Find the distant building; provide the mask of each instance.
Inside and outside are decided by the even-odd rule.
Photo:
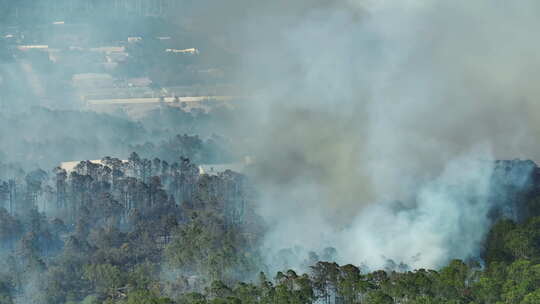
[[[195,55],[199,54],[199,50],[195,48],[181,49],[175,49],[169,48],[165,50],[168,53],[173,53],[184,54]]]
[[[199,174],[204,175],[216,175],[220,173],[224,172],[228,170],[240,173],[244,172],[247,167],[253,163],[251,157],[247,156],[244,160],[240,162],[236,162],[219,164],[204,164],[198,166]]]
[[[127,41],[129,42],[127,43],[134,43],[141,42],[143,38],[141,37],[128,37]]]
[[[113,53],[124,53],[126,49],[124,46],[101,46],[103,47],[90,48],[90,51],[95,52],[108,53],[106,54]]]
[[[47,45],[21,45],[17,46],[17,48],[22,51],[25,51],[35,49],[42,50],[46,50],[50,47]]]
[[[146,77],[142,77],[138,78],[134,78],[128,79],[127,84],[130,87],[148,87],[152,84],[152,80],[150,78]]]
[[[128,53],[124,52],[115,52],[111,53],[106,54],[106,58],[107,62],[120,62],[124,61],[129,57]]]

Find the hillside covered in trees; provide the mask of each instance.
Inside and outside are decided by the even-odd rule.
[[[493,208],[494,224],[484,242],[481,256],[464,261],[455,259],[441,269],[411,269],[408,265],[390,260],[384,269],[376,270],[360,265],[338,265],[332,260],[337,256],[334,248],[328,248],[322,253],[311,252],[305,260],[303,269],[286,269],[271,274],[262,257],[261,242],[267,228],[263,220],[256,212],[257,191],[246,176],[230,171],[209,175],[200,173],[197,166],[185,157],[171,164],[157,158],[149,160],[132,153],[127,162],[106,156],[99,165],[88,161],[81,162],[70,172],[58,167],[50,172],[39,170],[26,173],[6,165],[2,166],[4,174],[12,171],[12,177],[0,183],[0,236],[2,263],[0,274],[0,303],[198,303],[296,303],[300,304],[321,303],[367,303],[540,303],[540,200],[538,179],[540,170],[533,162],[515,161],[497,162],[492,182],[499,187],[508,187],[506,180],[515,178],[516,168],[530,168],[527,186],[512,191],[506,188],[504,201],[511,201],[520,215],[513,220],[501,209]]]

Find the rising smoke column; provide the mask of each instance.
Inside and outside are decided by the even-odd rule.
[[[489,193],[490,160],[504,158],[538,158],[539,147],[534,139],[539,130],[536,116],[539,111],[537,82],[540,62],[533,31],[539,24],[537,1],[467,1],[351,1],[338,3],[298,1],[292,6],[285,3],[244,5],[244,1],[228,2],[229,21],[214,27],[208,23],[203,32],[235,32],[229,43],[241,54],[237,74],[245,94],[255,96],[239,115],[239,126],[235,134],[243,140],[238,147],[239,153],[252,153],[256,160],[254,174],[263,194],[259,211],[274,225],[265,245],[273,249],[303,247],[307,250],[319,250],[327,245],[337,247],[341,262],[363,263],[372,267],[380,267],[385,259],[408,262],[412,267],[439,267],[451,258],[477,257],[482,238],[489,227],[488,212],[492,207],[486,197]]]

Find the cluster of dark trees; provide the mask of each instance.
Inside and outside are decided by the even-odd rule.
[[[127,161],[105,156],[99,163],[83,160],[73,168],[56,167],[51,175],[40,169],[25,173],[22,169],[7,165],[2,165],[3,172],[11,171],[13,177],[0,183],[0,207],[5,208],[10,214],[21,213],[36,208],[47,213],[53,213],[63,218],[75,219],[80,214],[81,210],[96,207],[115,215],[120,209],[123,213],[119,219],[124,223],[132,212],[143,211],[168,204],[176,206],[194,204],[221,204],[219,207],[235,216],[243,216],[251,193],[245,176],[229,170],[211,175],[202,174],[198,166],[191,162],[189,158],[181,157],[179,162],[169,163],[158,158],[150,159],[141,158],[134,151]],[[106,200],[111,201],[103,205]]]
[[[245,177],[230,170],[212,175],[200,174],[198,167],[185,157],[171,164],[156,158],[152,160],[141,158],[133,152],[127,161],[106,157],[98,164],[87,161],[80,162],[70,172],[58,167],[50,174],[42,170],[28,172],[5,165],[1,166],[16,174],[13,178],[0,183],[0,285],[0,303],[71,303],[122,299],[134,288],[138,290],[153,290],[158,287],[161,292],[172,295],[200,289],[214,279],[232,283],[256,271],[259,264],[258,242],[264,230],[262,222],[254,212],[251,203],[253,192]],[[158,286],[158,281],[167,283]]]
[[[540,216],[534,216],[519,224],[506,218],[498,221],[491,230],[483,248],[483,266],[476,261],[453,260],[440,270],[419,269],[414,271],[397,271],[389,269],[369,272],[364,272],[354,265],[340,265],[329,262],[317,262],[307,274],[298,274],[292,270],[277,273],[273,280],[268,280],[262,272],[258,281],[228,285],[220,281],[215,281],[201,293],[187,293],[174,301],[153,296],[155,303],[220,303],[296,303],[300,304],[317,303],[338,303],[347,304],[360,303],[379,304],[412,303],[418,304],[463,303],[476,304],[501,303],[529,304],[540,303]],[[152,297],[135,293],[120,303],[137,303],[137,298]]]
[[[86,249],[72,239],[55,261],[43,266],[38,259],[34,265],[24,264],[35,269],[33,274],[41,272],[42,280],[36,287],[36,298],[28,299],[29,303],[114,303],[123,304],[168,303],[196,304],[285,303],[309,304],[313,303],[340,304],[364,303],[375,304],[413,303],[417,304],[498,303],[535,304],[540,302],[540,259],[538,242],[540,217],[534,217],[521,224],[502,219],[492,230],[485,248],[486,264],[482,266],[473,261],[453,260],[440,270],[419,269],[414,271],[381,270],[366,272],[353,265],[341,265],[331,262],[317,262],[307,273],[299,274],[292,270],[279,272],[270,280],[262,271],[257,278],[245,283],[237,279],[218,279],[229,269],[237,270],[250,265],[248,259],[232,252],[237,248],[226,248],[235,243],[233,233],[214,234],[213,227],[206,227],[203,218],[194,219],[188,225],[176,224],[174,239],[163,251],[163,263],[193,267],[210,267],[214,263],[221,265],[205,274],[205,282],[201,282],[200,277],[171,273],[164,275],[154,257],[158,256],[158,248],[152,255],[142,251],[144,245],[128,239],[136,236],[136,231],[123,236],[120,232],[103,231],[99,241],[100,249],[94,248],[85,242]],[[0,303],[12,303],[12,283],[17,279],[4,274],[0,282]],[[22,263],[29,263],[32,252],[21,246]],[[5,263],[10,271],[20,271],[25,266]],[[198,258],[205,251],[211,251],[206,258]],[[118,243],[128,240],[118,247],[113,246],[115,239]],[[141,259],[138,263],[130,260],[128,256]],[[525,236],[514,241],[516,234]],[[206,239],[212,239],[219,244],[214,244]]]
[[[328,304],[390,304],[403,303],[426,304],[493,304],[498,303],[533,304],[540,303],[540,217],[536,216],[519,223],[509,220],[501,220],[496,223],[490,232],[483,249],[483,266],[477,261],[452,260],[444,267],[438,270],[420,269],[412,271],[396,271],[396,265],[390,265],[388,269],[373,271],[364,271],[353,265],[341,265],[331,262],[316,262],[307,273],[299,274],[292,270],[279,272],[270,280],[262,271],[257,279],[246,282],[236,282],[232,284],[217,279],[205,287],[203,291],[182,293],[178,295],[165,293],[160,289],[134,289],[121,298],[107,300],[103,303],[170,303],[193,304],[222,304],[259,303],[274,304],[278,303],[297,304],[323,303]]]
[[[146,142],[143,144],[132,146],[132,150],[136,152],[143,157],[157,157],[163,160],[172,160],[177,155],[184,155],[194,162],[206,164],[211,163],[232,163],[234,159],[230,150],[231,144],[227,139],[214,134],[205,140],[196,135],[193,136],[185,134],[162,140],[156,143]]]
[[[258,279],[231,284],[222,280],[214,281],[202,291],[181,294],[178,298],[151,290],[134,291],[122,299],[109,301],[109,303],[158,303],[213,304],[267,303],[308,304],[314,303],[335,304],[469,304],[527,304],[540,303],[540,168],[530,161],[496,161],[491,183],[493,188],[490,199],[495,207],[490,215],[494,223],[482,245],[481,256],[470,260],[453,260],[439,270],[424,269],[410,270],[407,265],[395,263],[389,259],[387,267],[381,270],[369,270],[352,265],[339,265],[331,261],[332,251],[317,263],[317,255],[311,260],[312,266],[303,274],[290,270],[279,272],[270,280],[265,273],[260,273]],[[507,207],[515,211],[509,214]]]
[[[72,168],[56,168],[49,173],[40,169],[27,172],[14,165],[0,164],[0,304],[28,303],[111,304],[165,303],[188,304],[233,304],[248,303],[279,304],[381,304],[410,303],[483,304],[494,303],[523,304],[540,303],[540,169],[533,162],[503,161],[496,163],[492,184],[497,188],[492,197],[495,207],[492,216],[494,223],[484,242],[481,258],[464,261],[453,260],[439,270],[422,269],[412,270],[405,265],[391,262],[383,270],[370,270],[352,265],[339,265],[333,262],[336,257],[336,249],[328,248],[320,255],[311,252],[304,273],[285,269],[270,278],[261,253],[261,243],[266,227],[254,209],[255,191],[246,176],[230,171],[213,174],[201,174],[199,167],[184,156],[171,163],[158,158],[149,159],[132,152],[127,160],[104,156],[99,163],[83,161]],[[179,136],[161,144],[167,146],[198,146],[197,137]],[[505,210],[503,202],[514,206],[512,215]],[[174,153],[189,153],[189,149],[171,148]]]

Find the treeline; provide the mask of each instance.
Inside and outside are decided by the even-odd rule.
[[[96,207],[119,216],[120,222],[125,223],[133,212],[146,210],[168,204],[177,206],[193,204],[219,204],[228,214],[232,221],[241,221],[245,219],[248,203],[252,198],[252,189],[244,176],[229,170],[211,175],[205,174],[187,158],[180,156],[180,161],[170,164],[157,158],[151,159],[141,158],[134,151],[126,161],[105,156],[99,163],[81,161],[72,168],[56,167],[51,175],[40,169],[25,174],[23,170],[11,168],[18,174],[6,181],[0,181],[0,207],[4,208],[11,214],[24,214],[34,209],[57,216],[65,220],[75,220],[84,209]],[[111,201],[106,204],[102,203],[108,200]],[[3,168],[11,169],[10,165]]]
[[[106,157],[99,164],[83,161],[69,172],[58,167],[51,176],[40,169],[0,183],[0,197],[3,208],[0,208],[0,270],[0,303],[64,303],[81,301],[94,295],[101,300],[119,297],[133,288],[153,289],[156,281],[167,282],[166,287],[170,294],[198,290],[213,280],[236,282],[259,269],[258,242],[265,227],[252,209],[250,189],[242,175],[229,171],[212,175],[200,174],[197,166],[185,157],[172,164],[157,159],[147,160],[133,153],[127,161]]]
[[[234,159],[230,150],[232,144],[226,139],[217,135],[213,134],[207,139],[202,139],[196,135],[193,136],[184,134],[162,140],[156,143],[148,142],[139,145],[131,146],[132,150],[136,152],[143,157],[156,157],[165,160],[169,160],[173,159],[178,155],[183,155],[196,163],[206,164],[213,163],[232,163]]]
[[[395,304],[399,303],[418,304],[493,304],[497,303],[534,304],[540,303],[540,217],[534,217],[520,224],[507,220],[502,220],[493,227],[484,248],[485,266],[474,260],[469,261],[453,260],[446,266],[439,270],[420,269],[413,271],[396,271],[393,264],[390,269],[366,272],[353,265],[340,265],[330,262],[319,262],[312,266],[308,273],[298,274],[292,270],[277,273],[271,280],[262,272],[256,280],[229,285],[221,281],[214,281],[201,292],[184,293],[177,297],[171,297],[159,289],[134,289],[117,299],[110,298],[102,303],[132,304],[136,303],[224,304],[256,303],[277,304],[310,304],[314,303],[331,304]],[[90,303],[100,303],[97,298],[92,298]]]
[[[333,262],[336,257],[336,249],[328,248],[319,255],[311,252],[305,274],[288,269],[273,275],[266,269],[260,245],[267,227],[254,210],[255,191],[245,176],[231,171],[209,175],[200,173],[197,165],[183,157],[172,163],[157,158],[146,159],[133,152],[127,160],[105,157],[99,164],[83,160],[71,169],[57,168],[51,173],[41,170],[27,172],[11,165],[1,165],[0,202],[0,303],[79,304],[99,303],[114,304],[156,303],[199,304],[257,303],[276,304],[331,304],[428,303],[465,304],[512,303],[521,304],[540,303],[540,202],[538,188],[539,168],[531,162],[510,161],[498,163],[492,180],[508,196],[493,196],[494,200],[507,201],[519,208],[516,217],[508,216],[496,201],[493,216],[494,223],[483,245],[481,260],[450,261],[448,265],[438,270],[421,269],[411,270],[408,266],[390,261],[385,269],[374,271],[352,265],[339,265]],[[515,183],[525,172],[529,176],[520,183]],[[502,189],[519,184],[519,189]]]
[[[353,265],[341,265],[331,262],[319,262],[313,265],[308,273],[300,274],[292,270],[279,272],[269,279],[263,271],[252,280],[242,282],[218,280],[199,285],[199,291],[190,291],[184,287],[194,283],[199,277],[186,277],[182,280],[170,280],[175,274],[162,275],[157,264],[147,261],[127,271],[113,262],[109,263],[98,262],[81,267],[81,278],[77,282],[92,292],[81,300],[69,300],[64,303],[75,303],[140,304],[144,303],[215,304],[265,303],[270,304],[309,304],[313,303],[332,304],[391,304],[402,303],[425,304],[456,304],[460,303],[477,304],[500,303],[533,304],[540,303],[540,256],[536,254],[525,256],[519,242],[511,237],[526,231],[530,233],[526,240],[529,245],[538,241],[538,225],[540,217],[535,217],[524,223],[519,224],[505,220],[499,222],[492,231],[484,249],[489,258],[484,266],[475,261],[454,260],[439,270],[420,269],[412,271],[398,271],[389,269],[367,272]],[[193,255],[187,255],[185,260],[169,256],[181,251],[182,244],[178,239],[164,250],[168,263],[189,262]],[[177,237],[201,228],[196,220],[177,233]],[[230,265],[233,256],[231,251],[221,253],[228,254],[229,260],[209,258],[223,266]],[[190,241],[183,239],[196,251],[201,249],[200,237]],[[9,290],[9,282],[4,281],[2,290]],[[528,250],[539,251],[537,243]],[[9,296],[4,293],[5,303],[9,303]],[[63,286],[63,288],[82,288],[77,286]],[[208,278],[217,277],[208,272]],[[224,242],[217,246],[227,246]],[[214,250],[218,247],[208,247]],[[235,267],[241,267],[242,262]]]

